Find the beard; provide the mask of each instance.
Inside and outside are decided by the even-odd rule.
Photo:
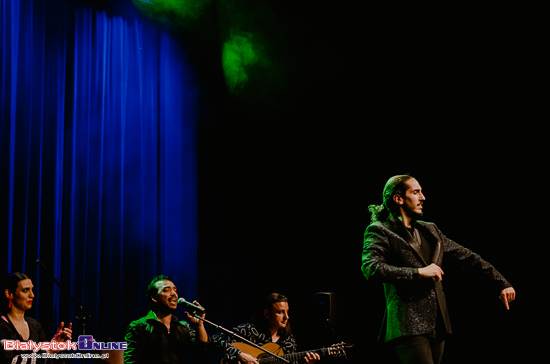
[[[423,210],[420,210],[420,212],[418,212],[415,210],[407,210],[406,212],[408,216],[412,219],[416,219],[423,216]]]

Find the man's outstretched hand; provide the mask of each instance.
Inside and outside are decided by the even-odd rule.
[[[511,287],[509,287],[502,290],[499,297],[500,299],[504,304],[507,310],[510,310],[509,303],[515,300],[516,295],[515,290]]]

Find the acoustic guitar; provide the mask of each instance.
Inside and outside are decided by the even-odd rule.
[[[267,343],[262,346],[262,348],[291,362],[297,361],[304,362],[304,358],[308,352],[320,354],[318,356],[346,356],[345,350],[351,346],[344,343],[334,344],[330,347],[287,354],[284,354],[283,348],[276,343]],[[236,342],[231,344],[232,345],[241,351],[252,356],[257,359],[259,363],[272,363],[283,364],[285,363],[273,356],[268,354],[263,351],[245,343]]]

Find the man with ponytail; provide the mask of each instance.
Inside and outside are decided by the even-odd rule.
[[[439,364],[442,358],[445,339],[452,331],[444,293],[442,288],[443,268],[443,261],[453,260],[463,268],[473,270],[498,293],[507,310],[509,303],[515,299],[515,292],[511,285],[493,266],[471,251],[459,245],[442,234],[435,224],[418,220],[422,216],[425,197],[418,181],[409,175],[398,175],[390,178],[384,187],[382,204],[368,206],[371,213],[371,223],[365,231],[362,258],[362,271],[367,280],[382,282],[384,286],[387,318],[385,341],[390,342],[403,363]]]

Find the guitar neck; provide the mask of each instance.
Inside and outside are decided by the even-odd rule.
[[[321,348],[321,349],[305,351],[287,354],[280,356],[275,357],[271,356],[261,358],[258,360],[260,364],[267,363],[276,363],[285,364],[281,360],[277,359],[282,357],[282,358],[286,359],[292,363],[296,361],[302,361],[308,352],[314,353],[318,353],[322,357],[330,354],[329,348]]]

